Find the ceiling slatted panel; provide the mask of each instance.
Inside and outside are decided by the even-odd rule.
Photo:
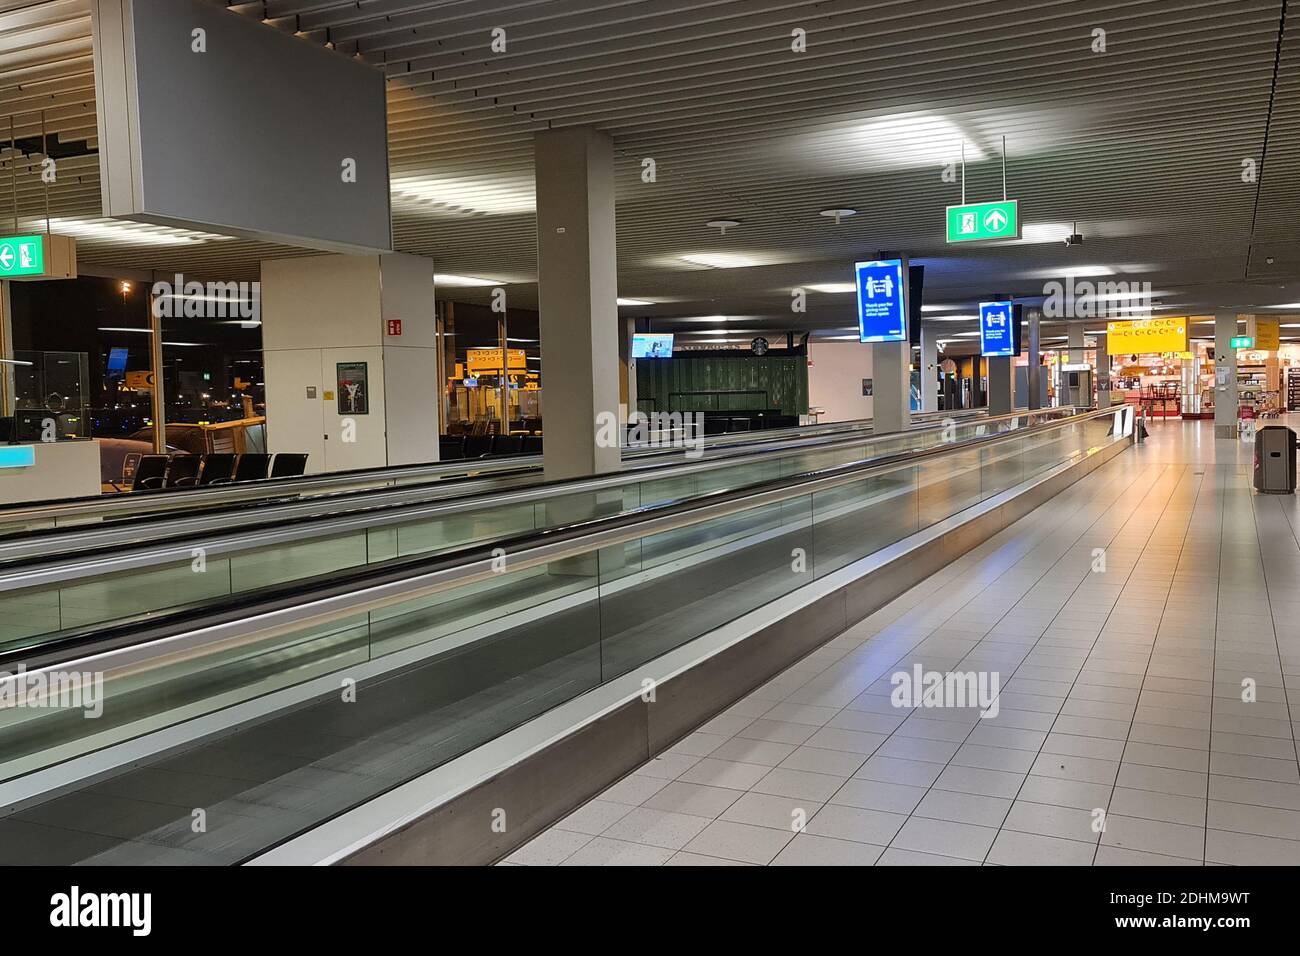
[[[532,203],[532,135],[546,127],[590,123],[608,131],[617,144],[620,292],[662,303],[637,313],[661,317],[726,313],[756,327],[785,328],[791,286],[845,280],[851,260],[882,248],[904,249],[928,265],[928,299],[1040,291],[1044,279],[1077,264],[1107,263],[1149,281],[1174,304],[1264,304],[1300,300],[1300,179],[1287,173],[1300,163],[1300,30],[1293,22],[1279,46],[1282,0],[382,0],[267,0],[221,6],[371,63],[390,77],[390,134],[396,248],[434,257],[439,271],[509,280],[515,305],[534,303],[535,243]],[[0,116],[15,113],[19,137],[32,135],[35,110],[62,139],[95,138],[88,7],[84,0],[0,1]],[[1001,196],[999,149],[1006,136],[1008,185],[1025,221],[1053,240],[1005,246],[945,247],[942,206],[960,201],[960,186],[940,176],[967,140],[967,195],[973,201]],[[261,257],[295,252],[233,238],[168,246],[84,239],[81,257],[108,264],[248,276]],[[98,165],[92,155],[63,160],[50,214],[94,219],[98,214]],[[843,327],[853,309],[845,296],[813,295],[801,327]],[[42,215],[45,196],[29,154],[18,162],[19,206],[24,217]],[[753,268],[713,269],[686,264],[680,256],[711,251],[750,257]],[[0,218],[10,210],[9,152],[0,171]],[[1067,250],[1057,240],[1076,221],[1087,243]],[[860,210],[838,225],[817,213],[829,206]],[[1242,182],[1244,159],[1262,161],[1260,183]],[[716,217],[742,221],[724,237],[704,225]],[[657,183],[643,183],[640,174],[646,157],[657,163]],[[793,29],[806,30],[807,53],[790,51]],[[494,28],[506,30],[507,52],[490,50]],[[1106,30],[1106,53],[1091,50],[1097,28]]]

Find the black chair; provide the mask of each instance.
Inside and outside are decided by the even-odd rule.
[[[496,456],[517,456],[522,454],[523,448],[523,436],[517,435],[498,435],[493,437],[491,455]]]
[[[522,454],[529,456],[537,456],[543,454],[543,437],[539,435],[522,436],[523,441],[522,446]]]
[[[439,442],[439,460],[445,461],[459,460],[465,458],[465,437],[461,435],[441,435]]]
[[[16,432],[15,421],[13,417],[0,417],[0,443],[12,443],[16,441]]]
[[[240,482],[267,479],[271,460],[270,454],[245,453],[240,455],[233,474],[233,482]]]
[[[467,435],[465,439],[465,457],[470,459],[487,457],[491,454],[493,436],[487,435]]]
[[[201,456],[189,454],[179,454],[171,457],[168,467],[164,487],[171,488],[193,487],[197,484],[198,476],[203,460]]]
[[[729,421],[728,432],[747,432],[751,430],[751,419],[748,417],[732,417]]]
[[[198,475],[197,486],[204,486],[231,483],[236,463],[236,455],[226,453],[216,453],[203,456],[201,468]]]
[[[276,453],[271,469],[270,477],[277,478],[302,476],[305,472],[308,455],[295,453]]]
[[[160,489],[164,486],[170,456],[155,454],[142,456],[132,478],[131,491],[155,490]]]

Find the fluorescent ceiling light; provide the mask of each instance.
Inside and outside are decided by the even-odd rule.
[[[934,317],[928,320],[931,322],[946,322],[969,321],[977,321],[980,316],[973,314],[960,314],[956,315]]]
[[[988,157],[979,145],[969,140],[959,126],[943,116],[925,113],[906,113],[898,115],[842,124],[812,134],[802,134],[791,143],[791,149],[815,162],[822,160],[826,165],[851,168],[907,168],[960,162],[962,156],[962,144],[965,139],[965,160],[973,163]]]
[[[648,306],[654,304],[648,301],[637,299],[620,297],[616,300],[618,306],[633,307]]]
[[[1300,309],[1300,303],[1291,303],[1287,304],[1263,306],[1260,308],[1279,309]]]
[[[153,330],[149,328],[133,327],[99,327],[96,331],[107,332],[133,332],[151,334]]]
[[[413,177],[394,180],[391,187],[392,194],[402,203],[428,206],[446,214],[455,216],[524,214],[535,211],[535,185],[531,176],[505,181],[466,177]]]
[[[681,260],[692,264],[721,269],[732,268],[746,268],[758,265],[757,260],[741,255],[729,253],[699,253],[679,256]]]
[[[921,309],[922,313],[948,311],[957,311],[966,307],[960,304],[922,304]]]
[[[154,225],[109,219],[50,218],[49,225],[51,233],[68,235],[85,240],[147,245],[182,245],[227,239],[231,237]]]
[[[1023,223],[1021,231],[1021,239],[1008,241],[1012,243],[1019,242],[1036,244],[1041,243],[1059,242],[1063,244],[1066,237],[1070,235],[1075,231],[1071,224],[1059,223]]]
[[[1115,270],[1111,267],[1103,265],[1083,265],[1067,267],[1059,270],[1059,275],[1069,278],[1100,277],[1111,276],[1115,274]]]
[[[856,285],[851,282],[841,282],[839,283],[822,283],[808,284],[806,288],[816,292],[830,294],[844,294],[856,292]]]
[[[456,287],[483,287],[498,286],[507,284],[498,280],[476,277],[442,274],[435,274],[434,278],[435,286]]]

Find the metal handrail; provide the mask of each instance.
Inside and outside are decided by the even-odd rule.
[[[789,500],[905,468],[930,459],[1029,438],[1105,416],[1126,413],[1124,407],[1094,410],[1023,430],[1004,432],[865,462],[857,462],[756,484],[739,490],[715,492],[685,500],[651,505],[613,516],[588,520],[433,556],[404,559],[360,571],[341,582],[335,576],[322,583],[296,582],[291,589],[283,586],[263,591],[255,600],[228,598],[222,604],[238,603],[238,616],[228,607],[215,610],[206,618],[225,617],[219,623],[200,624],[169,634],[165,616],[146,629],[140,640],[127,646],[88,651],[83,658],[46,661],[27,667],[28,673],[54,667],[98,671],[118,669],[168,655],[193,652],[196,648],[231,648],[378,610],[499,577],[501,551],[505,551],[508,571],[515,572],[706,521]]]
[[[431,502],[424,486],[401,487],[368,493],[362,505],[338,515],[339,498],[326,495],[302,501],[288,501],[274,505],[274,510],[248,516],[236,531],[230,530],[230,515],[226,512],[188,518],[185,528],[174,535],[178,543],[122,553],[116,549],[158,539],[159,533],[149,520],[109,527],[62,528],[0,543],[0,593],[189,559],[198,547],[210,558],[301,540],[377,528],[471,510],[482,505],[502,506],[543,502],[565,496],[609,490],[642,481],[653,480],[661,469],[676,478],[737,467],[737,458],[722,457],[689,464],[671,464],[596,477],[530,483],[523,489],[502,491],[495,481],[458,485],[463,494]],[[884,441],[910,433],[891,433],[878,436],[861,435],[788,441],[766,451],[754,451],[744,456],[743,464],[762,464],[807,449],[831,449],[864,441]],[[47,557],[56,538],[58,550],[77,554],[6,572],[4,566]],[[1025,413],[980,419],[992,423],[1023,417]],[[267,530],[251,530],[254,525],[277,525]],[[96,551],[111,551],[97,560],[90,556]]]

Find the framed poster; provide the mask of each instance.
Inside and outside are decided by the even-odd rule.
[[[337,407],[339,415],[367,415],[369,410],[368,393],[368,366],[365,362],[336,363],[337,397]]]

